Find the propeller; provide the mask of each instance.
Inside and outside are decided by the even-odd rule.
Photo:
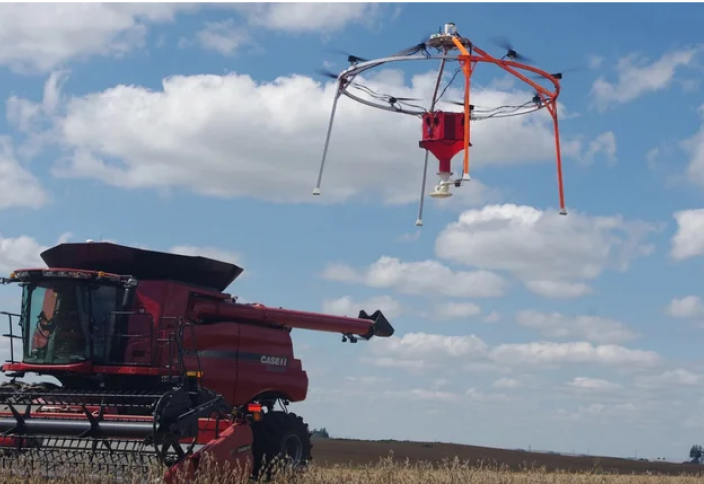
[[[315,72],[320,75],[326,77],[333,79],[338,79],[338,74],[335,74],[334,72],[322,69],[317,69]]]
[[[464,107],[465,103],[461,101],[447,100],[445,101],[440,101],[442,102],[450,104],[452,104]],[[471,112],[474,110],[475,106],[472,104],[469,105],[470,109],[470,113]]]
[[[363,58],[349,53],[349,52],[338,49],[333,49],[335,50],[330,51],[338,54],[347,56],[347,61],[352,64],[353,64],[361,62],[366,62],[370,59]]]
[[[421,101],[421,99],[415,98],[398,97],[392,96],[388,96],[387,100],[388,100],[389,103],[394,104],[397,102],[402,101],[400,102],[407,101]]]
[[[579,72],[587,69],[584,67],[574,67],[566,69],[559,71],[561,72],[549,73],[549,74],[560,81],[565,73],[574,72]],[[546,79],[542,76],[537,74],[533,74],[527,77],[533,79],[537,79],[539,80]]]
[[[504,37],[496,37],[489,42],[499,47],[506,49],[506,54],[501,58],[508,58],[509,60],[521,62],[528,64],[535,62],[533,60],[523,55],[518,53],[513,47],[512,43],[508,39]]]
[[[391,55],[394,56],[398,56],[411,55],[420,52],[424,52],[428,55],[431,55],[427,51],[427,42],[430,37],[430,33],[422,38],[420,42],[415,45],[402,50]]]

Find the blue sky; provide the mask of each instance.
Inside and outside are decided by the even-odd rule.
[[[308,401],[293,406],[315,427],[325,426],[334,436],[453,441],[484,445],[682,459],[701,438],[702,418],[692,410],[703,402],[700,344],[704,328],[702,293],[704,146],[703,49],[697,23],[703,8],[696,4],[305,4],[175,5],[164,4],[8,5],[0,7],[0,80],[6,115],[0,118],[0,267],[3,272],[38,261],[39,251],[62,240],[108,239],[125,244],[219,257],[242,263],[247,274],[229,289],[247,300],[292,308],[349,314],[383,308],[398,331],[392,339],[343,346],[335,335],[295,331],[295,344],[312,381]],[[418,147],[419,123],[412,117],[378,111],[341,99],[320,198],[312,197],[334,88],[316,69],[343,70],[347,61],[337,48],[365,57],[381,57],[413,45],[448,21],[490,54],[503,55],[488,40],[507,35],[518,49],[547,71],[583,67],[565,76],[559,101],[565,112],[560,124],[568,217],[558,217],[552,128],[546,112],[473,125],[472,182],[443,203],[427,200],[422,229],[415,226],[423,153]],[[397,65],[367,81],[393,95],[426,95],[436,64]],[[472,77],[476,105],[530,99],[532,91],[486,65]],[[18,292],[1,288],[0,301],[6,309],[18,302]],[[432,164],[427,185],[436,183]],[[452,166],[461,170],[461,153]]]

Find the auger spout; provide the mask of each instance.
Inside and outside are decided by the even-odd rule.
[[[360,311],[358,318],[338,316],[319,313],[268,307],[260,304],[239,304],[228,301],[206,300],[195,304],[192,313],[194,319],[211,320],[221,320],[230,318],[236,321],[240,320],[308,330],[356,335],[369,340],[372,336],[383,337],[388,337],[394,334],[394,329],[379,309],[369,316],[365,311]]]

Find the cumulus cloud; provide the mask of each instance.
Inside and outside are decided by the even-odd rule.
[[[463,211],[458,220],[442,230],[436,240],[435,249],[437,257],[483,270],[505,271],[523,281],[529,289],[544,296],[555,297],[578,296],[590,291],[583,281],[593,280],[607,269],[626,270],[634,259],[650,254],[654,248],[643,239],[658,228],[645,222],[627,220],[620,216],[595,216],[574,212],[565,217],[551,211],[544,212],[533,207],[504,204]]]
[[[405,368],[417,370],[465,363],[470,360],[478,360],[485,356],[489,346],[476,335],[454,336],[445,336],[420,332],[418,333],[408,333],[402,336],[395,336],[370,341],[369,349],[372,357],[364,360],[377,366]]]
[[[15,237],[8,237],[0,233],[0,277],[5,276],[15,269],[31,267],[46,267],[39,254],[50,247],[41,244],[33,237],[26,235],[22,235]],[[60,235],[55,243],[62,243],[67,241],[71,234],[67,232]]]
[[[318,33],[327,34],[341,29],[351,24],[359,24],[365,26],[371,26],[385,10],[383,6],[375,4],[353,3],[273,3],[269,4],[241,4],[234,7],[245,15],[250,25],[255,27],[294,33]]]
[[[525,310],[516,313],[516,322],[522,326],[537,330],[544,336],[551,338],[575,338],[597,343],[620,343],[636,339],[639,335],[627,327],[624,323],[606,318],[596,316],[578,315],[568,315],[557,312],[549,313],[543,313],[532,310]]]
[[[7,4],[0,6],[0,65],[6,65],[16,72],[27,73],[47,72],[70,61],[87,59],[92,56],[119,57],[146,45],[146,35],[150,25],[174,21],[177,14],[210,9],[236,11],[243,17],[244,25],[235,27],[231,21],[207,23],[204,29],[197,33],[195,41],[206,47],[230,56],[249,36],[248,32],[262,29],[292,33],[313,33],[326,35],[352,24],[373,27],[387,11],[388,7],[371,4],[339,3],[321,4],[293,3],[274,4],[199,5],[191,3],[153,4],[110,4],[88,3],[83,4],[41,6],[33,4]]]
[[[392,319],[398,316],[402,313],[402,308],[400,302],[388,296],[380,296],[358,301],[349,296],[345,296],[337,299],[323,301],[322,306],[322,311],[326,313],[343,316],[353,317],[357,317],[360,311],[363,310],[370,314],[377,310],[381,310],[387,318]]]
[[[612,131],[608,131],[597,136],[594,140],[590,142],[586,150],[580,158],[581,162],[586,165],[591,165],[598,154],[603,154],[607,161],[608,166],[612,166],[616,164],[617,160],[617,149],[616,136]]]
[[[345,264],[329,264],[321,274],[324,279],[341,282],[362,284],[376,288],[392,288],[401,293],[423,295],[427,296],[438,295],[457,297],[480,297],[484,298],[501,296],[504,292],[506,284],[504,279],[488,271],[455,272],[446,266],[436,261],[430,260],[411,262],[402,262],[397,258],[383,256],[362,271]]]
[[[568,386],[579,390],[596,391],[612,391],[621,389],[624,387],[617,383],[611,382],[607,380],[587,377],[575,377],[573,380],[567,383]]]
[[[572,283],[564,281],[540,280],[530,280],[525,282],[525,286],[534,293],[545,297],[557,299],[567,299],[579,297],[588,294],[592,292],[592,288],[584,283]]]
[[[569,342],[565,343],[547,342],[534,342],[530,343],[500,344],[491,350],[490,356],[494,361],[511,365],[525,365],[596,364],[626,368],[624,367],[640,368],[658,365],[661,361],[660,355],[653,351],[631,349],[617,345],[593,345],[588,342]]]
[[[520,382],[518,380],[511,378],[503,377],[498,379],[492,383],[492,387],[499,388],[517,388],[521,386]]]
[[[671,240],[671,247],[670,254],[673,259],[678,260],[682,260],[697,256],[704,255],[704,209],[690,209],[678,211],[673,214],[677,225],[677,229]]]
[[[467,302],[447,302],[436,305],[433,315],[439,319],[465,319],[477,316],[481,314],[481,307],[475,303]]]
[[[5,277],[12,271],[19,268],[32,266],[41,267],[45,266],[39,255],[46,247],[38,243],[34,238],[24,235],[19,236],[14,238],[10,237],[5,237],[0,234],[0,272]]]
[[[594,97],[594,105],[601,112],[606,111],[612,104],[621,104],[629,102],[647,94],[664,89],[670,86],[678,68],[690,65],[700,49],[686,49],[664,53],[658,60],[650,62],[648,58],[637,54],[631,54],[619,60],[616,67],[617,75],[617,81],[612,83],[607,81],[602,75],[593,84],[591,93]]]
[[[595,365],[625,369],[640,369],[653,367],[659,365],[661,361],[660,355],[653,351],[632,349],[617,345],[594,345],[588,342],[540,342],[501,344],[491,347],[476,335],[448,336],[418,332],[370,341],[370,357],[364,360],[378,366],[396,367],[417,370],[424,370],[432,368],[450,367],[469,368],[474,364],[498,365],[502,367],[523,367],[527,365],[549,367],[559,365]]]
[[[198,7],[186,4],[136,4],[85,3],[45,5],[29,3],[0,4],[0,65],[4,65],[19,73],[47,72],[71,60],[84,59],[90,56],[119,56],[144,45],[146,31],[149,24],[172,21],[179,11],[191,10]]]
[[[562,408],[558,409],[558,418],[572,420],[588,420],[629,422],[635,419],[634,415],[638,409],[633,403],[607,404],[595,403],[585,406],[580,406],[574,411],[569,411]]]
[[[252,41],[250,35],[244,27],[236,25],[233,19],[226,19],[226,20],[215,22],[206,22],[204,27],[197,33],[193,43],[197,43],[201,48],[208,50],[213,50],[224,56],[232,56],[239,52],[242,47],[249,44]],[[179,46],[185,47],[192,43],[182,38],[179,42]]]
[[[408,170],[409,160],[422,160],[423,152],[418,147],[418,118],[368,108],[345,97],[340,101],[323,180],[322,196],[311,195],[317,176],[336,83],[321,83],[307,76],[292,74],[260,82],[245,74],[235,72],[224,75],[174,76],[163,80],[159,90],[133,85],[119,85],[100,91],[61,99],[60,109],[52,110],[50,133],[64,152],[51,171],[56,177],[94,179],[116,187],[151,189],[178,187],[212,197],[251,197],[272,202],[334,203],[371,195],[389,204],[417,203],[420,170]],[[479,122],[473,127],[474,155],[484,166],[554,162],[554,140],[549,116],[544,113]],[[406,78],[401,71],[386,70],[358,80],[378,92],[428,99],[433,92],[435,72],[427,72]],[[437,207],[455,206],[459,203],[476,205],[497,197],[496,191],[481,184],[476,171],[472,183],[457,190],[457,198],[427,201]],[[505,91],[477,85],[472,95],[477,103],[489,106],[511,104],[531,98],[530,91]],[[584,147],[582,137],[562,136],[564,157],[579,158]],[[437,182],[433,176],[427,177],[428,189]],[[446,96],[460,95],[451,88]],[[364,150],[360,157],[360,142]]]
[[[687,166],[686,173],[688,181],[695,185],[700,187],[704,186],[704,103],[698,109],[701,120],[700,126],[698,130],[695,134],[681,142],[681,146],[689,156],[689,162]]]
[[[39,179],[20,163],[16,158],[12,142],[9,137],[0,136],[0,210],[12,208],[24,208],[37,209],[46,205],[50,200],[49,196]]]
[[[666,309],[666,313],[671,317],[685,319],[699,319],[704,317],[704,303],[700,297],[691,295],[678,299],[673,299]]]
[[[667,387],[678,387],[699,386],[704,379],[702,375],[683,368],[677,368],[673,370],[668,370],[656,375],[643,375],[638,377],[636,381],[636,385],[642,387],[654,387],[658,388]]]

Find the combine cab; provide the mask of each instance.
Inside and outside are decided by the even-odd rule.
[[[394,330],[380,311],[352,318],[266,307],[258,304],[241,304],[223,291],[244,271],[238,266],[209,259],[149,251],[107,243],[60,244],[40,254],[49,268],[18,269],[1,283],[22,286],[22,302],[19,314],[4,313],[10,320],[9,338],[22,341],[22,360],[15,362],[14,343],[10,359],[1,369],[10,380],[0,385],[0,453],[5,473],[21,474],[30,466],[44,475],[76,474],[120,476],[161,466],[165,482],[173,482],[177,472],[193,476],[207,455],[216,465],[259,475],[267,461],[283,456],[296,466],[305,465],[311,458],[310,432],[300,417],[286,410],[289,403],[305,400],[309,379],[292,350],[291,328],[341,333],[344,341],[392,336]],[[22,382],[27,372],[55,377],[61,384]],[[20,334],[13,332],[13,322],[19,323]]]

